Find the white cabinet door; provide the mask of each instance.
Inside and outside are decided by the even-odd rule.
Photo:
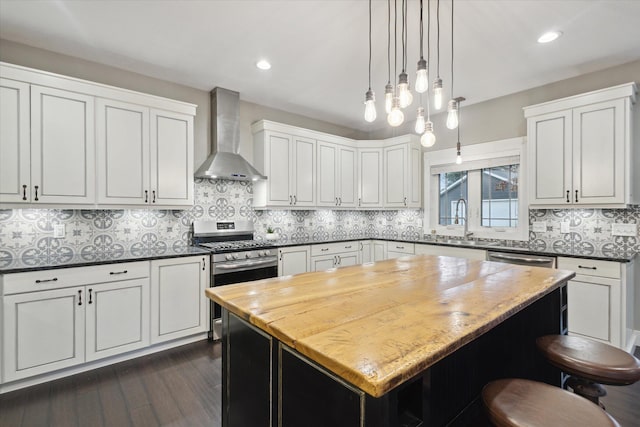
[[[150,117],[151,124],[150,135],[150,187],[147,202],[152,205],[193,205],[194,201],[193,168],[193,116],[172,112],[156,110],[151,110]]]
[[[208,326],[207,318],[209,303],[204,293],[209,284],[209,258],[202,256],[189,257],[155,260],[151,262],[151,343],[157,343],[206,331]]]
[[[98,187],[98,203],[113,204],[148,204],[150,187],[149,182],[150,175],[149,162],[150,157],[149,136],[149,109],[138,105],[103,99],[97,99],[96,105],[97,153]],[[145,203],[145,190],[147,194]]]
[[[532,171],[530,189],[530,204],[570,204],[573,200],[571,192],[572,188],[572,112],[568,110],[534,117],[528,120],[528,140]]]
[[[324,271],[336,267],[336,255],[327,255],[325,256],[315,256],[311,257],[311,271]]]
[[[575,280],[571,280],[568,284],[567,294],[568,304],[568,330],[570,334],[577,334],[600,340],[607,342],[611,341],[610,326],[610,306],[611,302],[610,287],[605,284],[591,283]]]
[[[365,208],[378,208],[383,206],[383,150],[380,148],[360,148],[358,151],[358,179],[359,195],[358,206]]]
[[[346,253],[338,255],[337,256],[337,262],[336,266],[339,267],[343,267],[356,265],[360,264],[359,254],[356,252],[354,253]]]
[[[373,259],[372,254],[372,242],[370,241],[363,241],[365,242],[360,242],[361,258],[361,262],[364,263],[372,262]]]
[[[622,99],[594,104],[579,108],[573,109],[573,192],[572,196],[574,204],[608,203],[625,203],[625,166],[624,161],[625,123],[624,108],[626,102]]]
[[[94,98],[72,92],[31,85],[31,183],[33,187],[32,202],[53,203],[89,204],[95,202],[95,165]]]
[[[30,182],[30,150],[29,85],[22,82],[0,78],[0,203],[27,203],[31,201],[32,188]]]
[[[291,166],[293,163],[293,147],[292,138],[290,135],[275,133],[267,133],[266,159],[267,167],[266,173],[268,177],[267,184],[267,204],[271,206],[288,206],[292,205],[292,189],[290,188]]]
[[[294,152],[294,163],[290,166],[293,173],[291,177],[290,188],[292,188],[293,202],[294,206],[315,206],[316,170],[315,154],[316,144],[313,140],[293,136]]]
[[[149,278],[128,280],[104,284],[90,285],[85,287],[86,303],[86,360],[89,361],[138,349],[143,348],[149,345],[149,306],[150,302],[149,287]]]
[[[338,156],[338,146],[335,144],[319,141],[317,145],[318,155],[317,166],[318,184],[318,198],[317,202],[318,206],[338,206],[338,170],[337,166]]]
[[[357,206],[357,163],[356,150],[353,148],[342,146],[338,146],[338,173],[337,177],[339,206],[352,208]]]
[[[86,296],[83,288],[68,288],[3,296],[3,332],[4,338],[3,359],[4,381],[11,381],[36,375],[82,363],[85,357],[85,312]]]
[[[422,175],[422,149],[418,146],[412,145],[408,145],[409,164],[410,168],[409,170],[406,193],[407,195],[407,207],[417,208],[422,207],[422,184],[423,180]]]
[[[373,261],[375,262],[387,259],[387,246],[385,241],[374,241],[372,242],[373,246]]]
[[[384,203],[386,207],[394,207],[398,208],[407,206],[407,197],[405,192],[408,166],[407,161],[407,145],[397,145],[384,149],[384,159],[385,163],[384,178],[385,185],[384,192],[385,199]]]
[[[282,248],[278,249],[278,275],[280,276],[293,275],[310,271],[310,250],[309,246],[296,246],[294,247]]]

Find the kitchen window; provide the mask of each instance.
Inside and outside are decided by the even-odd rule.
[[[425,153],[425,207],[425,232],[440,235],[461,237],[466,230],[474,238],[489,238],[515,240],[528,240],[528,220],[526,198],[522,178],[526,171],[524,138],[513,139],[463,146],[463,163],[459,165],[455,163],[455,149],[449,149]],[[524,218],[519,218],[523,212]]]

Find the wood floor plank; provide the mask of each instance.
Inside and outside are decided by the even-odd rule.
[[[67,377],[50,383],[51,387],[50,392],[51,405],[50,424],[53,426],[65,426],[74,427],[82,425],[78,420],[76,408],[77,406],[74,379],[73,377]]]
[[[77,380],[76,385],[76,407],[78,423],[83,426],[101,427],[105,425],[102,415],[100,396],[98,390],[98,384],[99,380],[96,369],[85,373],[79,374],[75,376]]]
[[[50,384],[42,384],[32,388],[27,393],[23,417],[21,425],[32,427],[47,426],[49,425],[50,391]]]
[[[0,426],[21,426],[25,407],[22,403],[22,391],[20,390],[0,397]]]
[[[127,427],[132,425],[127,404],[126,403],[121,389],[119,380],[113,368],[110,366],[98,370],[98,391],[101,404],[101,411],[102,417],[106,426],[118,426]]]
[[[162,378],[162,370],[170,367],[168,358],[156,358],[157,363],[145,363],[140,369],[140,374],[144,387],[148,394],[152,409],[159,425],[178,425],[182,418],[182,414],[178,406]]]

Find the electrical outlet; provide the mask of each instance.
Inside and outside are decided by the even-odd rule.
[[[65,225],[63,224],[54,224],[53,227],[53,237],[56,238],[64,238],[65,236]]]
[[[570,222],[566,221],[565,221],[561,223],[561,233],[564,234],[570,233]]]
[[[612,225],[611,236],[626,236],[635,237],[637,234],[637,224],[632,223],[628,224],[624,224],[614,223]]]
[[[545,221],[536,221],[532,223],[531,231],[536,232],[542,232],[542,233],[546,232],[547,228],[546,229],[547,226]]]

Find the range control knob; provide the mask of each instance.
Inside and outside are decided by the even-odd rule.
[[[235,261],[236,260],[239,258],[239,255],[235,253],[233,255],[232,253],[232,257]]]
[[[264,256],[268,256],[272,254],[271,253],[270,250],[265,250],[264,252]]]
[[[258,252],[258,256],[263,257],[261,256],[265,256],[265,251],[262,250]]]
[[[246,253],[245,256],[247,259],[250,258],[251,258],[251,253]]]
[[[230,260],[229,261],[234,259],[232,255],[233,254],[227,254],[225,257],[226,260]]]

